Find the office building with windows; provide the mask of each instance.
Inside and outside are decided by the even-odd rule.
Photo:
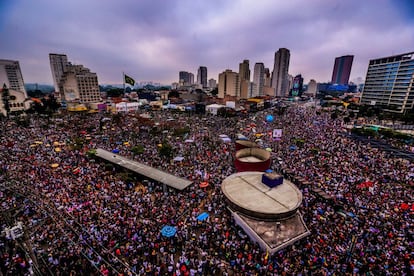
[[[274,66],[272,74],[272,87],[275,91],[274,96],[281,97],[287,97],[289,90],[289,83],[288,74],[290,58],[290,51],[285,48],[281,48],[275,53],[274,62]]]
[[[366,104],[380,106],[384,108],[385,110],[398,113],[404,113],[408,111],[413,111],[414,103],[414,52],[369,60],[369,63],[364,86],[361,98],[361,103]]]
[[[97,74],[92,72],[87,68],[82,65],[72,65],[70,62],[66,67],[65,71],[61,77],[59,85],[59,89],[61,98],[61,101],[81,103],[81,104],[88,103],[95,103],[101,101],[101,99],[98,82]]]
[[[259,62],[257,63],[256,63],[254,67],[253,84],[253,91],[252,96],[254,97],[259,96],[263,96],[263,90],[264,84],[265,78],[264,80],[265,72],[265,68],[263,63]]]
[[[179,74],[179,85],[182,86],[189,86],[194,84],[194,74],[186,71],[180,71]]]
[[[352,66],[354,56],[352,55],[348,55],[344,56],[338,57],[335,60],[332,76],[331,83],[334,84],[348,84]]]
[[[61,92],[59,90],[59,84],[69,62],[68,61],[67,55],[63,54],[59,54],[51,53],[49,55],[50,66],[52,74],[52,76],[54,84],[55,92],[57,93]]]
[[[202,85],[203,88],[206,88],[207,86],[207,67],[204,66],[200,66],[197,73],[197,83]]]
[[[239,78],[239,74],[229,69],[228,69],[223,72],[219,74],[218,91],[218,98],[225,98],[226,96],[235,97],[239,97],[239,90],[240,92],[239,85],[240,83]]]
[[[239,71],[240,85],[240,89],[239,98],[242,99],[247,99],[249,96],[250,76],[249,60],[243,60],[243,62],[239,64]]]
[[[0,88],[1,86],[2,88],[5,83],[7,88],[13,90],[23,92],[24,96],[24,98],[27,98],[27,95],[22,74],[19,63],[19,61],[11,60],[0,59]]]
[[[217,86],[217,81],[214,79],[209,79],[208,83],[208,87],[212,89],[216,88]]]

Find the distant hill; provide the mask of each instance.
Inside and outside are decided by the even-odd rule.
[[[31,91],[40,90],[42,93],[47,94],[48,94],[54,91],[54,86],[52,85],[44,84],[26,83],[25,86],[25,88],[27,92]]]

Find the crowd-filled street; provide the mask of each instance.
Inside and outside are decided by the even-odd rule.
[[[74,113],[51,117],[30,115],[28,126],[19,125],[15,120],[2,120],[0,139],[0,191],[1,211],[0,224],[3,230],[15,218],[23,223],[27,238],[14,241],[1,234],[0,247],[0,265],[3,275],[24,275],[32,271],[45,275],[399,275],[411,275],[414,271],[413,201],[414,167],[412,161],[396,158],[364,141],[348,138],[342,125],[342,118],[332,119],[329,113],[317,111],[316,107],[292,105],[280,116],[269,109],[241,117],[226,118],[212,115],[201,115],[166,111],[142,111],[124,114]],[[234,141],[239,133],[272,151],[272,170],[286,172],[305,181],[308,185],[298,185],[304,196],[300,209],[311,235],[271,256],[250,240],[234,222],[220,188],[222,179],[234,173]],[[183,191],[178,191],[139,177],[93,157],[91,149],[102,148],[195,182]],[[333,201],[327,201],[310,192],[314,188],[319,188],[332,197]],[[177,231],[172,237],[162,236],[161,229],[166,225],[174,226]],[[171,145],[171,155],[160,155],[160,146]],[[282,138],[276,141],[272,136],[273,129],[282,129]],[[202,222],[196,219],[201,212],[207,212],[210,216]],[[190,128],[190,132],[181,136],[176,129]],[[219,137],[224,134],[233,140],[228,143]],[[143,151],[138,153],[131,149],[142,145]],[[33,246],[32,255],[22,243]],[[275,116],[271,122],[265,119],[267,114]],[[208,182],[208,187],[199,187],[202,182]]]

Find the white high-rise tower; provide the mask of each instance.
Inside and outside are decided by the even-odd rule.
[[[272,74],[272,88],[275,89],[275,96],[280,97],[284,97],[288,96],[289,84],[288,78],[288,74],[290,58],[290,51],[285,48],[281,48],[275,53],[274,64],[274,68]]]
[[[253,86],[253,91],[252,96],[254,97],[263,95],[264,77],[265,72],[265,68],[263,63],[256,63],[254,67]]]
[[[23,92],[25,96],[25,98],[27,98],[27,94],[24,86],[24,82],[19,63],[18,61],[1,59],[0,62],[0,88],[2,88],[4,83],[5,85],[6,83],[7,88],[14,90]]]
[[[54,84],[55,92],[60,92],[59,88],[59,84],[68,64],[68,59],[66,55],[62,54],[55,54],[51,53],[49,54],[50,64],[51,70]]]

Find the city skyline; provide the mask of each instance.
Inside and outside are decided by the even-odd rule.
[[[273,68],[274,53],[280,48],[290,49],[289,75],[303,74],[306,84],[311,78],[323,83],[330,80],[335,56],[355,55],[350,80],[365,79],[369,61],[374,58],[411,52],[414,44],[414,19],[410,13],[414,8],[414,4],[407,0],[391,1],[387,0],[373,1],[332,1],[328,0],[304,1],[262,1],[259,6],[255,1],[129,1],[75,1],[60,3],[51,0],[29,1],[19,1],[0,2],[0,30],[3,36],[0,58],[19,61],[25,83],[42,83],[53,84],[48,55],[54,53],[69,55],[74,64],[82,64],[97,73],[100,84],[113,84],[122,83],[122,71],[139,81],[153,81],[168,85],[177,81],[178,71],[187,71],[196,74],[199,66],[207,66],[209,79],[218,79],[218,74],[228,69],[238,72],[239,61],[250,60],[251,65],[263,61],[265,68]]]

